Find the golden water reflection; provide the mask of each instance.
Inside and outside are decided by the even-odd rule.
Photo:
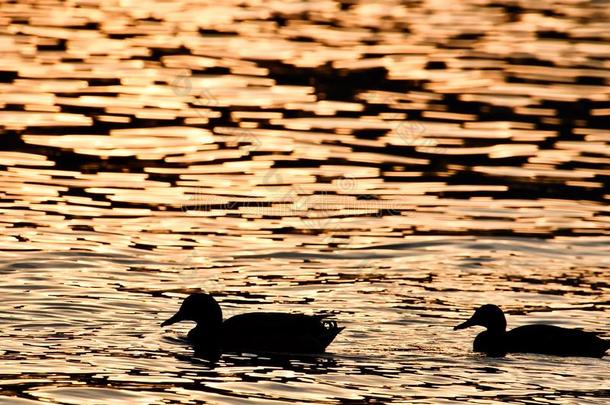
[[[493,301],[507,310],[511,326],[536,321],[608,332],[609,209],[610,141],[607,131],[610,112],[608,9],[602,2],[533,4],[520,2],[508,5],[484,1],[286,2],[109,1],[0,3],[0,261],[3,333],[0,403],[192,403],[196,402],[421,403],[606,403],[609,376],[607,359],[560,359],[526,355],[490,360],[470,353],[473,334],[453,332],[450,328],[480,304]],[[158,327],[185,294],[202,289],[216,294],[227,315],[256,310],[330,312],[346,327],[325,356],[287,358],[226,354],[215,365],[197,357],[179,340],[189,326],[173,334]]]

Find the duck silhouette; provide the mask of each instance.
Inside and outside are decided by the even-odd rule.
[[[337,327],[337,322],[330,320],[325,320],[326,315],[312,315],[269,312],[256,312],[237,315],[223,321],[222,310],[213,296],[203,293],[196,293],[186,297],[177,313],[162,323],[162,327],[182,321],[194,321],[197,325],[188,333],[187,338],[197,349],[211,352],[218,351],[249,352],[304,353],[322,353],[344,327]]]
[[[503,356],[508,353],[533,353],[564,356],[602,357],[610,347],[610,341],[599,338],[595,332],[587,332],[577,329],[572,329],[542,324],[536,324],[521,326],[506,332],[507,322],[503,312],[497,305],[487,304],[478,308],[470,319],[454,327],[454,331],[477,325],[485,327],[487,330],[480,333],[474,340],[473,348],[474,352],[482,352],[492,356]]]

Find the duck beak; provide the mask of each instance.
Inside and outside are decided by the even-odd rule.
[[[180,311],[178,312],[168,319],[161,323],[161,327],[163,327],[174,324],[183,320],[185,319]]]
[[[475,325],[474,321],[471,318],[466,321],[458,325],[457,325],[452,329],[457,330],[464,329]]]

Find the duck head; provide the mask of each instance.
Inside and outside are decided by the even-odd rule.
[[[222,323],[222,312],[220,306],[212,296],[204,293],[194,293],[187,297],[183,302],[177,313],[170,318],[161,323],[162,327],[170,325],[182,321],[193,321],[202,326],[209,328],[219,327]]]
[[[491,304],[486,304],[477,309],[470,319],[454,327],[454,330],[462,329],[477,325],[482,326],[493,332],[504,332],[507,326],[506,319],[502,310],[498,306]]]

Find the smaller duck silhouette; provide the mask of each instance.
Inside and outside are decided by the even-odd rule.
[[[603,357],[610,346],[610,341],[599,338],[596,332],[586,332],[579,329],[572,329],[542,324],[536,324],[521,326],[506,332],[507,323],[504,313],[497,305],[487,304],[478,308],[470,319],[454,327],[454,331],[477,325],[485,327],[487,330],[480,333],[474,340],[473,348],[474,352],[481,352],[491,356],[503,356],[509,353],[532,353],[564,356]]]
[[[187,297],[176,314],[162,323],[162,327],[186,320],[193,321],[198,325],[188,333],[187,338],[199,351],[204,350],[209,352],[222,351],[249,352],[306,353],[322,353],[344,327],[338,327],[336,321],[325,320],[326,315],[312,315],[269,312],[259,312],[240,314],[223,321],[222,310],[213,296],[203,293],[194,293]]]

